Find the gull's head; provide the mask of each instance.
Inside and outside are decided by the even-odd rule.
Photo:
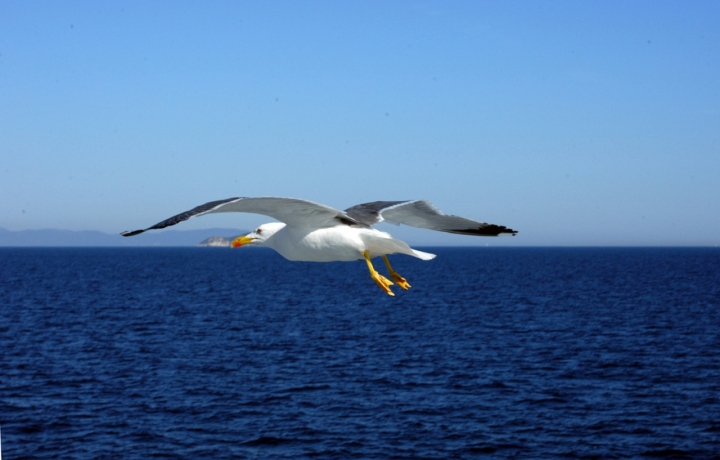
[[[276,222],[261,225],[254,231],[246,235],[236,238],[231,245],[234,248],[240,247],[246,245],[252,245],[261,246],[265,245],[266,241],[274,235],[278,231],[286,225],[284,223]]]

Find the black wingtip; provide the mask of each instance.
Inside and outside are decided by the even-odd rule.
[[[514,236],[519,232],[517,231],[503,226],[491,225],[491,232],[492,232],[491,236],[495,236],[506,235]]]
[[[450,233],[479,236],[496,236],[508,234],[509,235],[514,236],[518,233],[516,230],[510,229],[504,226],[490,224],[477,228],[463,229],[444,230]]]
[[[125,237],[133,236],[144,232],[146,230],[136,230],[134,231],[126,231],[119,234]]]

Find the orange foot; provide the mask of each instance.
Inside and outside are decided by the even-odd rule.
[[[411,286],[404,277],[403,277],[396,272],[392,271],[394,272],[390,272],[390,275],[393,280],[400,288],[404,290],[408,290]]]
[[[372,271],[370,274],[371,278],[384,292],[391,296],[395,295],[388,286],[395,284],[377,272],[378,271]]]

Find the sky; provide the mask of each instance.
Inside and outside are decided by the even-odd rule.
[[[236,196],[281,196],[309,199],[341,209],[375,200],[428,199],[446,213],[507,226],[520,231],[514,238],[474,238],[401,227],[381,227],[414,244],[543,246],[719,245],[720,237],[720,1],[261,1],[153,1],[61,2],[2,0],[0,4],[0,228],[11,230],[40,229],[95,230],[111,233],[145,227],[205,202]],[[175,229],[250,228],[272,219],[263,216],[220,214],[192,219]]]

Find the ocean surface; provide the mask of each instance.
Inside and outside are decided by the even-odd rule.
[[[240,458],[399,459],[544,458],[720,458],[720,248],[421,248],[439,255],[427,263],[404,256],[391,257],[395,269],[414,286],[391,299],[373,284],[363,262],[321,264],[289,262],[265,249],[161,248],[0,248],[0,421],[3,459],[95,459],[116,458],[221,459]]]

